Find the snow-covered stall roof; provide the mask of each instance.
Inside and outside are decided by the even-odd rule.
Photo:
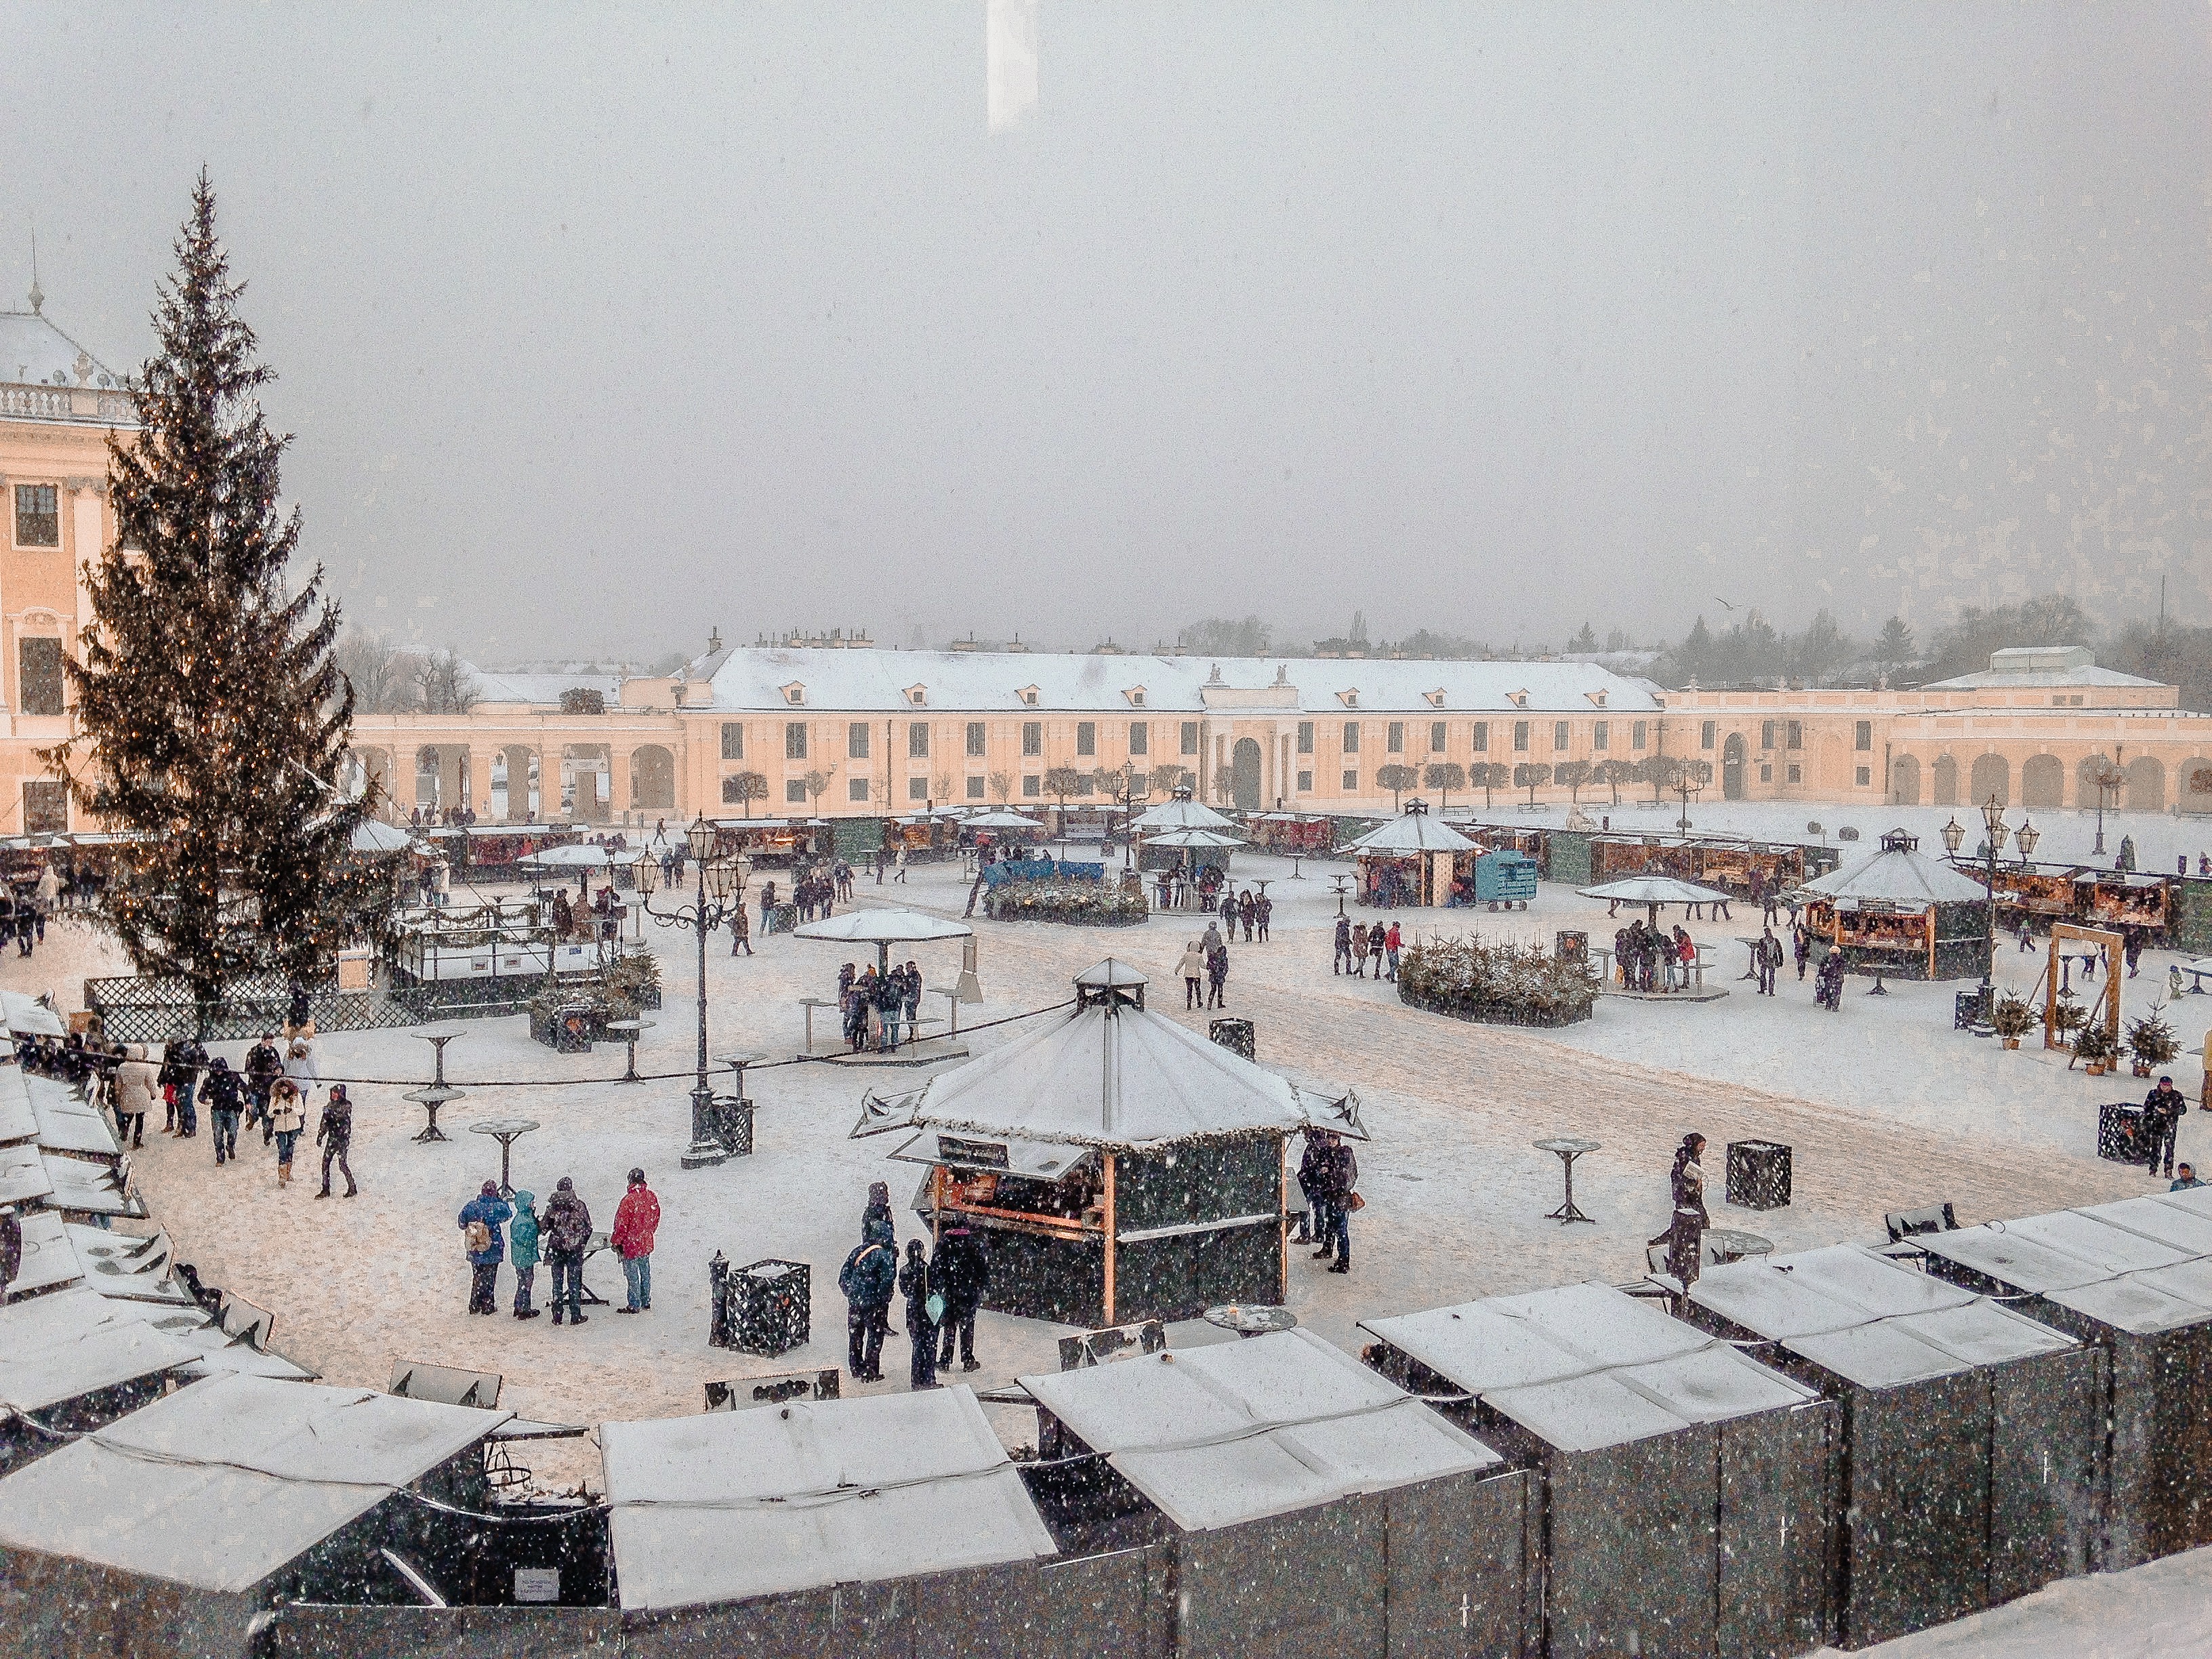
[[[35,1139],[39,1126],[20,1070],[15,1066],[0,1066],[0,1147]]]
[[[1908,846],[1891,845],[1803,884],[1802,891],[1845,905],[1870,902],[1923,908],[1936,902],[1981,902],[1988,897],[1985,888],[1943,862]]]
[[[908,1119],[915,1127],[1016,1139],[1135,1148],[1195,1137],[1270,1129],[1292,1133],[1308,1124],[1308,1105],[1295,1085],[1160,1014],[1103,998],[933,1079],[919,1095]],[[1356,1127],[1329,1121],[1326,1126],[1356,1134]]]
[[[1887,1387],[2078,1346],[2070,1339],[1984,1297],[1899,1265],[1856,1245],[1838,1246],[1708,1268],[1689,1292],[1697,1304],[1864,1388]]]
[[[2185,1199],[2191,1192],[2212,1189],[2185,1189],[2181,1193],[2156,1194],[2079,1208],[2078,1213],[2199,1255],[2212,1255],[2212,1206],[2188,1206],[2173,1200]]]
[[[85,1273],[60,1214],[49,1211],[35,1211],[21,1218],[22,1255],[15,1276],[7,1283],[6,1292],[9,1297],[22,1297],[76,1282],[83,1278]]]
[[[119,1157],[121,1150],[113,1135],[111,1121],[70,1085],[49,1078],[30,1075],[21,1079],[37,1125],[37,1143],[46,1151],[86,1154],[112,1159]]]
[[[66,1035],[67,1029],[58,1015],[45,1003],[20,992],[0,989],[0,1024],[4,1024],[9,1030],[18,1036],[46,1036],[59,1038]]]
[[[1055,1553],[1055,1546],[970,1389],[957,1386],[933,1390],[601,1425],[600,1432],[621,1604],[625,1610],[667,1609],[1042,1558]]]
[[[186,1366],[201,1357],[194,1348],[139,1320],[117,1317],[108,1301],[88,1289],[70,1287],[0,1307],[0,1407],[30,1413],[136,1379]]]
[[[55,1188],[36,1144],[27,1141],[0,1146],[0,1203],[32,1204],[48,1199]]]
[[[1916,1239],[1929,1253],[2014,1291],[2031,1293],[2107,1324],[2138,1334],[2170,1329],[2212,1318],[2212,1218],[2148,1196],[2089,1208],[2060,1212],[1930,1235]]]
[[[118,1170],[104,1162],[91,1162],[64,1153],[40,1153],[40,1160],[48,1188],[41,1200],[48,1207],[69,1212],[117,1216],[143,1216],[144,1206],[127,1194]],[[7,1152],[0,1150],[0,1159],[4,1159]]]
[[[227,1375],[196,1383],[94,1431],[0,1481],[0,1543],[214,1591],[242,1592],[400,1489],[489,1435],[514,1414],[422,1401],[360,1389]]]
[[[1420,853],[1480,851],[1480,843],[1423,810],[1409,811],[1382,824],[1349,844],[1347,849],[1356,854],[1408,855]]]
[[[1499,1467],[1500,1455],[1376,1373],[1302,1328],[1227,1344],[1170,1351],[1109,1364],[1020,1379],[1039,1402],[1185,1531],[1218,1528],[1312,1507],[1343,1497]]]
[[[1587,1451],[1772,1409],[1786,1409],[1818,1398],[1816,1392],[1751,1359],[1730,1346],[1605,1284],[1592,1281],[1525,1295],[1498,1297],[1406,1316],[1362,1322],[1362,1327],[1561,1450]]]

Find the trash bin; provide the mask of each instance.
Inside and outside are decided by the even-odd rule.
[[[2137,1165],[2145,1162],[2142,1132],[2143,1118],[2142,1104],[2132,1102],[2107,1103],[2100,1107],[2097,1152],[2100,1158]]]
[[[1954,1030],[1966,1030],[1989,1023],[1991,1013],[1991,1002],[1994,988],[1991,985],[1954,993]]]
[[[1555,932],[1555,957],[1557,960],[1587,965],[1589,959],[1589,937],[1585,931],[1561,929]]]
[[[730,1346],[739,1352],[773,1357],[807,1343],[811,1330],[811,1268],[808,1263],[766,1258],[730,1273],[727,1281],[728,1306],[726,1322]]]
[[[563,1006],[555,1016],[553,1047],[558,1054],[589,1054],[592,1050],[597,1021],[594,1010],[590,1004],[579,1003]]]
[[[1726,1197],[1729,1205],[1761,1211],[1789,1206],[1791,1201],[1792,1177],[1792,1149],[1785,1145],[1759,1140],[1743,1140],[1727,1144]]]
[[[1230,1049],[1248,1060],[1256,1060],[1256,1041],[1255,1026],[1249,1019],[1224,1017],[1209,1023],[1209,1036],[1213,1042]]]

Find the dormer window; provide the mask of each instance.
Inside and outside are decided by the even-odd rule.
[[[1036,707],[1039,702],[1040,688],[1031,684],[1018,690],[1017,695],[1022,703],[1026,706]]]
[[[805,689],[802,683],[793,682],[781,688],[788,706],[802,706],[805,702]]]
[[[1523,708],[1527,707],[1529,694],[1525,688],[1508,694],[1510,701],[1517,708]]]
[[[1599,708],[1606,707],[1607,695],[1605,690],[1601,689],[1586,694],[1589,701]]]
[[[927,701],[926,687],[921,684],[906,688],[904,694],[911,707],[925,707]]]
[[[1424,694],[1426,701],[1434,708],[1443,708],[1447,693],[1442,687]]]
[[[1125,694],[1131,706],[1141,708],[1146,704],[1146,694],[1145,688],[1139,686],[1128,690]]]
[[[1342,690],[1338,694],[1342,705],[1347,708],[1357,708],[1358,704],[1358,692],[1357,688]]]

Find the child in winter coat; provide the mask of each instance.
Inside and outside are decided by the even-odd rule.
[[[535,1211],[534,1194],[526,1190],[516,1190],[512,1200],[514,1213],[508,1230],[509,1256],[517,1277],[512,1311],[517,1320],[536,1318],[539,1312],[532,1304],[534,1273],[539,1255],[539,1221]]]
[[[289,1185],[295,1147],[306,1122],[303,1107],[297,1086],[288,1078],[276,1079],[268,1107],[268,1119],[276,1148],[280,1188]]]

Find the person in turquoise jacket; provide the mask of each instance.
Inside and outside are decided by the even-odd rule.
[[[513,1311],[516,1319],[532,1319],[540,1313],[532,1304],[534,1270],[539,1256],[538,1221],[534,1210],[534,1194],[526,1190],[517,1190],[513,1198],[514,1214],[508,1231],[509,1255],[517,1275]]]

